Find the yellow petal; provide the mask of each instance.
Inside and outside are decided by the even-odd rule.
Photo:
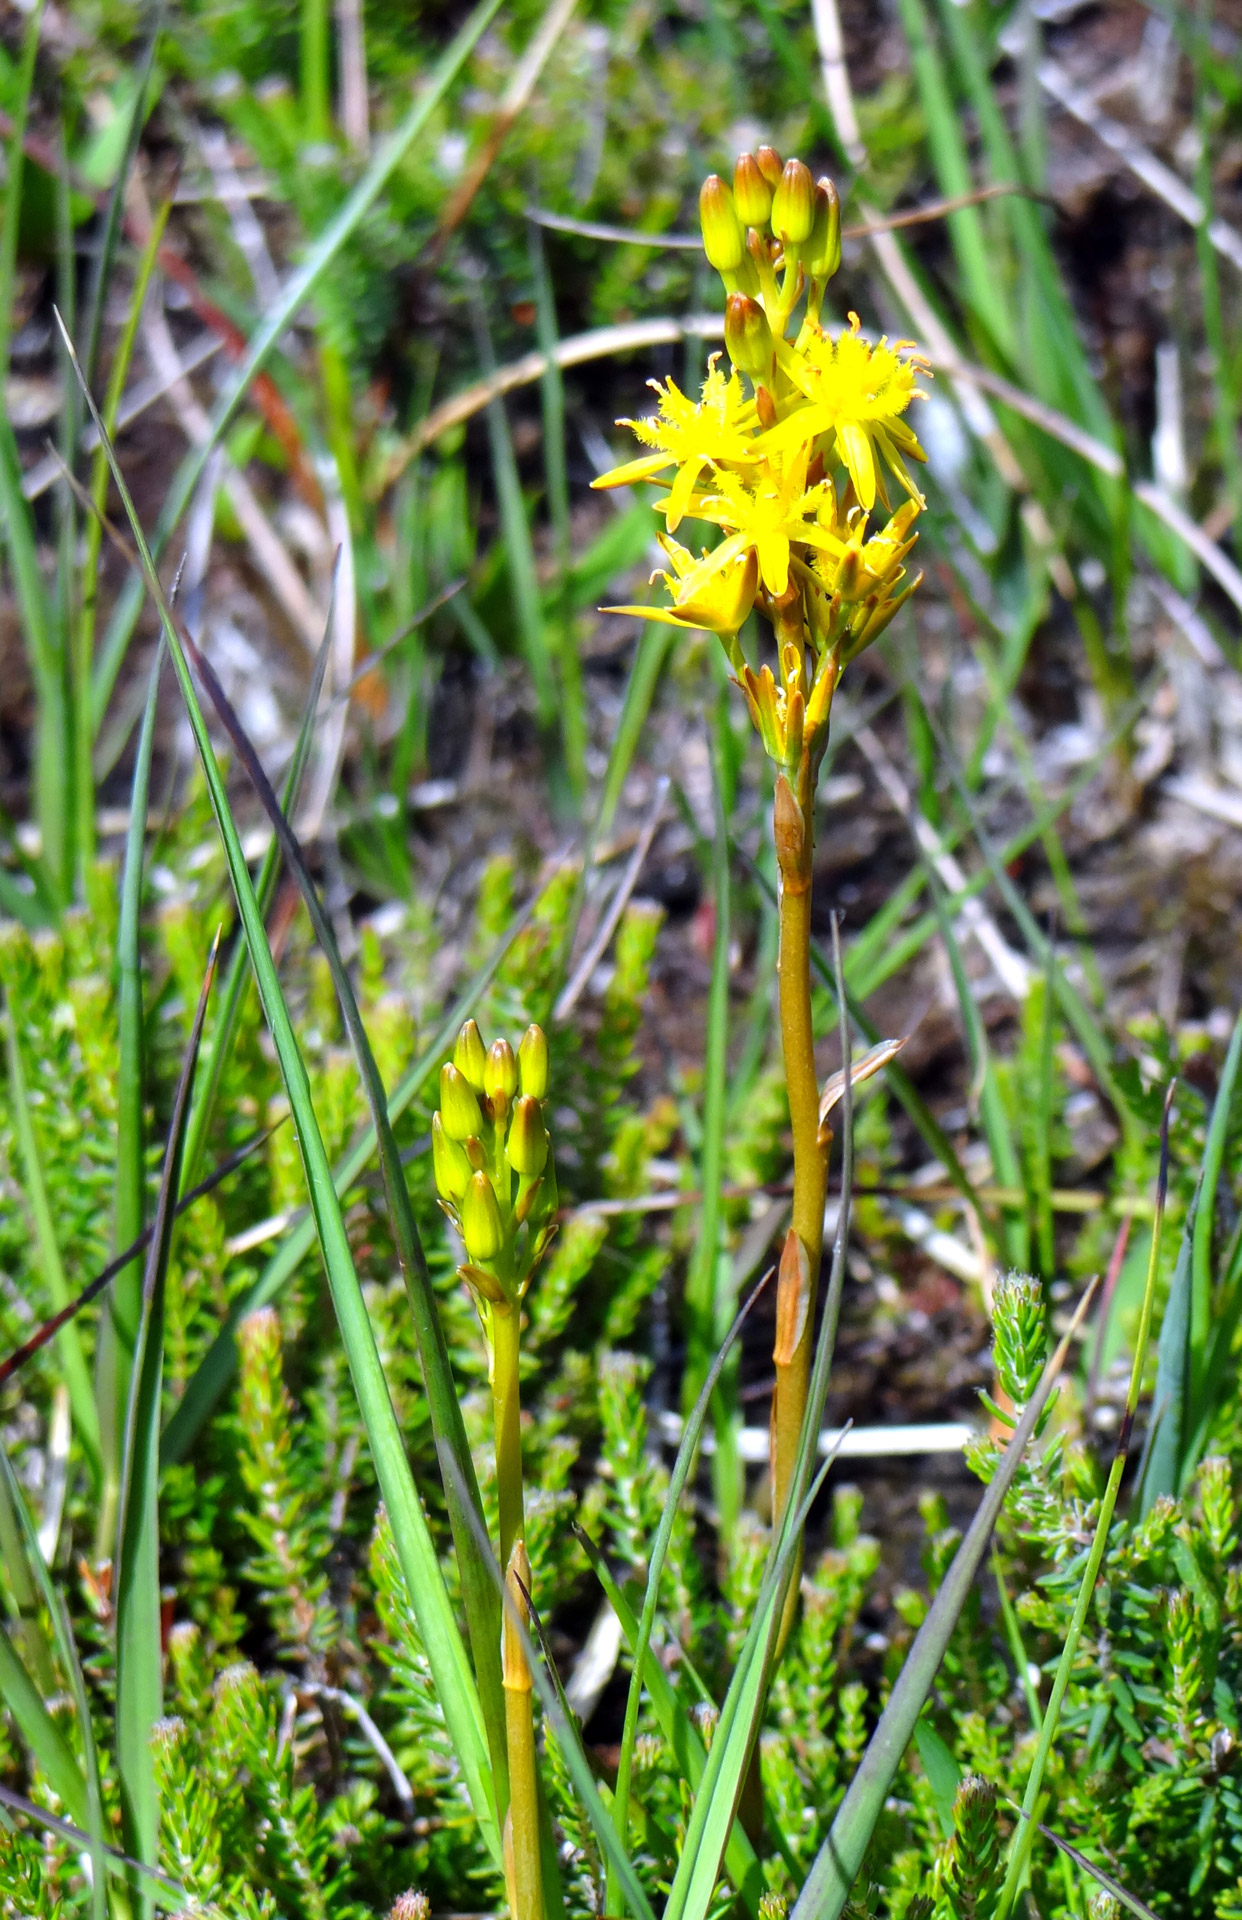
[[[702,457],[689,460],[680,466],[674,478],[666,506],[667,526],[670,533],[674,531],[687,511],[696,482],[706,462]]]
[[[869,513],[874,504],[876,496],[876,471],[870,438],[864,430],[854,424],[840,423],[837,428],[837,444],[841,459],[849,472],[859,501]]]
[[[785,592],[788,585],[790,550],[788,538],[777,532],[764,532],[756,541],[760,571],[765,585],[773,595],[780,596]]]
[[[661,452],[641,457],[621,465],[594,479],[591,483],[593,489],[604,489],[628,485],[649,478],[672,463],[673,455]]]

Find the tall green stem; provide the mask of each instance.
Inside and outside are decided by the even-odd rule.
[[[505,1867],[512,1920],[543,1920],[543,1905],[537,1758],[534,1737],[532,1680],[523,1645],[510,1616],[512,1609],[527,1622],[530,1569],[525,1547],[519,1384],[520,1306],[499,1301],[492,1309],[492,1382],[501,1561],[506,1573],[507,1602],[502,1635],[502,1664],[510,1797],[504,1837]]]

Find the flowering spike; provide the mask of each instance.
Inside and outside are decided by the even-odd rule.
[[[774,194],[771,215],[773,230],[784,242],[799,247],[811,237],[815,213],[815,185],[809,169],[798,159],[790,159],[785,165]]]
[[[712,174],[706,179],[700,192],[700,220],[706,254],[710,264],[721,274],[733,274],[742,263],[745,253],[745,234],[738,217],[730,190],[718,175]]]
[[[493,1260],[503,1249],[505,1236],[496,1194],[491,1181],[485,1172],[473,1173],[460,1204],[461,1234],[472,1263],[481,1263]]]
[[[755,156],[749,153],[739,155],[735,165],[733,186],[736,211],[743,226],[763,231],[767,228],[771,211],[773,190],[763,173]]]
[[[458,1067],[447,1062],[440,1072],[440,1110],[446,1135],[453,1141],[462,1142],[480,1134],[482,1127],[482,1116],[478,1099],[474,1090]]]
[[[548,1083],[549,1055],[546,1035],[538,1025],[532,1024],[527,1030],[519,1045],[518,1058],[522,1093],[541,1101],[546,1096]]]
[[[465,1022],[460,1030],[454,1049],[453,1062],[477,1095],[482,1095],[485,1090],[485,1049],[479,1029],[473,1018]]]

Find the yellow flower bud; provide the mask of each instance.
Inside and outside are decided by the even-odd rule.
[[[485,1051],[479,1028],[472,1018],[463,1023],[454,1048],[453,1063],[478,1096],[485,1092]]]
[[[733,186],[736,211],[743,226],[764,230],[768,223],[772,202],[772,187],[765,178],[754,155],[745,153],[739,155],[735,165]]]
[[[519,1045],[518,1057],[522,1092],[538,1100],[546,1098],[549,1069],[549,1053],[546,1035],[538,1025],[531,1024]]]
[[[504,1247],[504,1233],[498,1202],[491,1182],[486,1173],[476,1172],[472,1176],[459,1206],[462,1237],[472,1262],[482,1262],[494,1259]]]
[[[710,264],[720,273],[734,273],[745,258],[745,235],[734,206],[731,192],[718,175],[712,174],[704,181],[700,194],[700,218],[705,251]]]
[[[756,150],[755,157],[756,164],[761,174],[774,193],[783,173],[783,163],[778,153],[771,146],[762,145]]]
[[[757,380],[771,380],[775,343],[767,315],[758,303],[741,293],[733,293],[727,298],[725,316],[725,335],[726,347],[734,366]]]
[[[507,1157],[510,1165],[521,1177],[528,1178],[541,1174],[548,1158],[549,1143],[539,1101],[531,1096],[521,1096],[515,1102],[507,1145]]]
[[[452,1140],[461,1142],[480,1134],[482,1127],[482,1116],[477,1096],[463,1073],[454,1064],[446,1063],[440,1072],[440,1109],[445,1133]]]
[[[840,263],[841,243],[840,239],[841,215],[839,196],[833,182],[825,177],[816,184],[814,222],[804,261],[807,274],[825,281],[835,273]]]
[[[484,1084],[487,1095],[494,1103],[498,1094],[502,1095],[506,1106],[518,1089],[518,1062],[510,1044],[506,1039],[500,1038],[493,1042],[487,1054],[484,1069]]]
[[[809,169],[799,160],[791,159],[786,163],[774,193],[771,218],[774,232],[786,243],[799,247],[810,238],[814,222],[815,208],[815,185]]]
[[[472,1176],[471,1162],[463,1146],[455,1140],[450,1139],[445,1131],[441,1115],[437,1113],[432,1116],[432,1142],[434,1175],[437,1189],[444,1199],[456,1202],[460,1200]]]

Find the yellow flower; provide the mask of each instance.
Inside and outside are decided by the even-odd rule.
[[[757,419],[754,401],[748,401],[736,371],[726,376],[719,368],[719,354],[712,356],[699,403],[692,402],[672,381],[649,383],[660,399],[655,418],[621,419],[616,424],[630,427],[637,439],[658,450],[610,470],[592,483],[595,488],[612,488],[652,478],[674,463],[678,468],[666,506],[669,531],[674,531],[685,513],[691,495],[706,466],[743,466],[755,458],[753,437]]]
[[[727,536],[681,585],[688,592],[696,592],[712,574],[753,550],[762,582],[769,594],[779,598],[788,588],[792,545],[806,545],[827,553],[841,553],[844,543],[835,527],[834,495],[828,481],[806,488],[808,448],[803,447],[782,475],[767,467],[747,477],[721,471],[716,476],[715,491],[692,495],[687,507],[692,517],[719,525]]]
[[[759,438],[756,446],[765,454],[778,453],[828,434],[834,436],[836,455],[849,472],[858,501],[869,513],[878,495],[888,505],[878,453],[913,499],[922,499],[905,466],[902,454],[921,461],[926,457],[913,432],[900,417],[913,399],[926,397],[914,380],[927,369],[909,342],[872,344],[861,337],[858,316],[850,313],[850,329],[834,339],[808,322],[796,346],[778,345],[779,366],[806,401]]]
[[[724,637],[735,637],[751,611],[758,587],[758,562],[753,548],[740,554],[721,567],[704,572],[704,562],[714,557],[706,554],[698,562],[688,550],[664,534],[658,540],[669,559],[672,570],[651,575],[664,581],[674,602],[671,607],[610,606],[602,611],[626,614],[679,627],[709,631]]]

